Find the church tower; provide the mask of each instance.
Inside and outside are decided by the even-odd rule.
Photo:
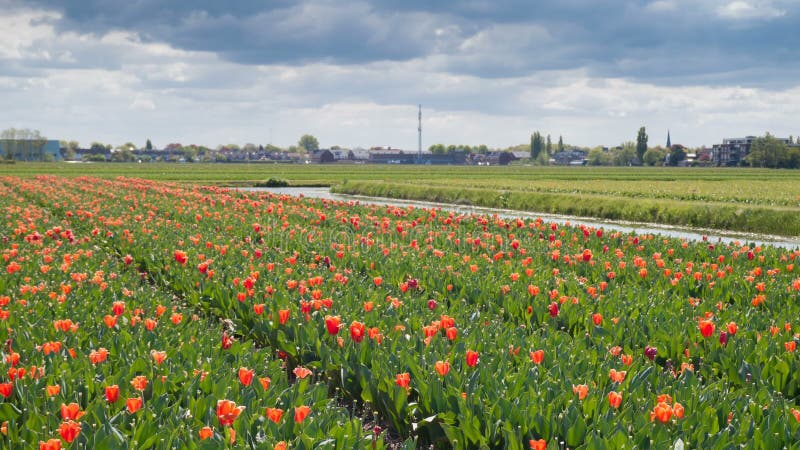
[[[671,148],[671,144],[670,133],[668,129],[668,134],[666,144],[666,146],[668,149]]]

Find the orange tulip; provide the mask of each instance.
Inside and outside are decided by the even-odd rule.
[[[67,420],[59,425],[58,431],[61,436],[66,442],[71,443],[77,437],[81,430],[80,424],[71,420]]]
[[[126,407],[130,414],[133,414],[139,410],[143,405],[143,401],[141,397],[134,397],[126,399]]]
[[[112,328],[116,325],[117,321],[117,316],[107,315],[105,315],[103,320],[105,324],[108,328]]]
[[[142,375],[141,375],[134,377],[133,380],[132,379],[131,384],[135,390],[144,391],[148,385],[148,381],[146,377]]]
[[[529,445],[532,450],[546,450],[547,446],[547,442],[543,439],[535,440],[531,439],[530,441],[529,439]]]
[[[310,414],[311,408],[305,405],[295,408],[294,417],[294,421],[297,423],[302,423],[306,418]]]
[[[274,446],[273,450],[285,450],[287,449],[287,445],[285,441],[280,441]]]
[[[401,373],[396,375],[396,381],[395,381],[398,386],[408,389],[410,382],[410,374],[408,373]]]
[[[101,347],[95,351],[91,351],[89,355],[90,361],[95,365],[106,360],[109,353],[107,349]]]
[[[275,423],[279,423],[282,417],[284,411],[282,409],[278,408],[267,408],[266,411],[266,415],[268,419]]]
[[[785,348],[787,352],[794,352],[796,349],[796,341],[788,341],[784,343]]]
[[[435,369],[436,371],[440,376],[444,376],[449,372],[450,368],[450,363],[446,361],[436,361],[435,364]]]
[[[278,311],[279,319],[280,324],[284,324],[288,321],[290,314],[290,310],[286,309],[283,309]]]
[[[673,410],[671,406],[665,402],[659,402],[654,408],[653,412],[651,412],[650,418],[651,422],[657,420],[662,423],[668,422],[671,418],[673,414]]]
[[[47,395],[51,397],[59,394],[60,392],[60,385],[51,385],[53,386],[48,385],[47,387],[46,385],[46,391]]]
[[[800,422],[800,410],[795,409],[791,409],[791,412],[797,422]]]
[[[199,436],[201,440],[204,440],[212,437],[214,433],[213,429],[209,426],[205,426],[199,430]]]
[[[458,331],[456,327],[450,327],[446,329],[446,335],[448,339],[452,341],[456,339]]]
[[[239,415],[245,408],[245,406],[237,406],[235,402],[226,399],[217,401],[216,412],[220,425],[225,426],[231,425]]]
[[[352,340],[358,343],[362,341],[364,337],[366,332],[366,328],[364,324],[356,321],[353,321],[350,326],[350,332]]]
[[[613,408],[617,409],[620,407],[622,400],[622,394],[614,391],[610,391],[608,395],[608,399],[609,405]]]
[[[542,363],[543,362],[544,354],[544,350],[540,349],[540,350],[530,352],[530,357],[533,362],[538,365]]]
[[[305,378],[313,373],[312,371],[304,367],[300,366],[297,366],[293,371],[294,374],[297,378],[301,379]]]
[[[67,405],[62,403],[60,409],[62,420],[77,420],[86,413],[80,410],[80,405],[74,402]]]
[[[46,442],[39,441],[39,450],[61,450],[61,440],[59,439],[50,439]]]
[[[602,314],[598,313],[596,313],[592,315],[592,320],[595,326],[599,326],[602,324],[603,318]]]
[[[245,386],[249,386],[252,382],[254,375],[254,369],[249,369],[245,367],[241,367],[238,371],[238,376],[241,383]]]
[[[625,371],[616,371],[615,369],[611,369],[609,373],[610,378],[613,382],[622,383],[624,380],[626,376],[627,372]]]
[[[673,406],[673,411],[674,415],[677,419],[681,419],[683,418],[685,413],[685,409],[681,404],[676,402]]]
[[[165,360],[167,355],[165,351],[161,351],[151,350],[151,355],[154,361],[157,365],[161,365],[164,360]]]
[[[578,395],[578,396],[580,400],[584,400],[585,398],[588,394],[588,386],[584,384],[580,385],[573,385],[573,392]]]
[[[268,390],[270,386],[271,380],[269,377],[259,377],[258,379],[264,390]]]

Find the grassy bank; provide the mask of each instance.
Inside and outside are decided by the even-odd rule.
[[[362,181],[346,183],[332,187],[334,192],[341,193],[475,205],[479,206],[601,218],[606,219],[656,223],[792,236],[800,235],[800,213],[796,208],[738,204],[720,202],[692,201],[665,199],[633,199],[619,196],[577,193],[544,193],[540,192],[418,185]]]

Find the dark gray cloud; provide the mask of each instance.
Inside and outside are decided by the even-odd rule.
[[[587,68],[594,76],[621,77],[661,84],[736,84],[778,87],[793,83],[800,65],[800,33],[796,32],[800,17],[795,0],[629,0],[552,0],[531,2],[527,0],[467,0],[461,1],[395,0],[271,0],[267,1],[167,0],[34,0],[25,2],[62,12],[59,28],[100,34],[113,30],[133,31],[146,40],[165,42],[180,49],[212,52],[229,61],[252,65],[325,63],[354,65],[380,61],[430,60],[439,70],[488,77],[516,77],[544,70]]]

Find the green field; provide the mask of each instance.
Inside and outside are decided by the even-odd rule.
[[[134,176],[157,180],[233,186],[253,185],[271,178],[283,179],[295,186],[333,186],[336,192],[456,203],[621,220],[628,220],[792,236],[800,235],[800,171],[736,169],[637,168],[493,167],[443,167],[419,166],[239,164],[16,164],[0,167],[0,174],[28,177],[46,173],[70,177],[89,175],[106,178]]]

